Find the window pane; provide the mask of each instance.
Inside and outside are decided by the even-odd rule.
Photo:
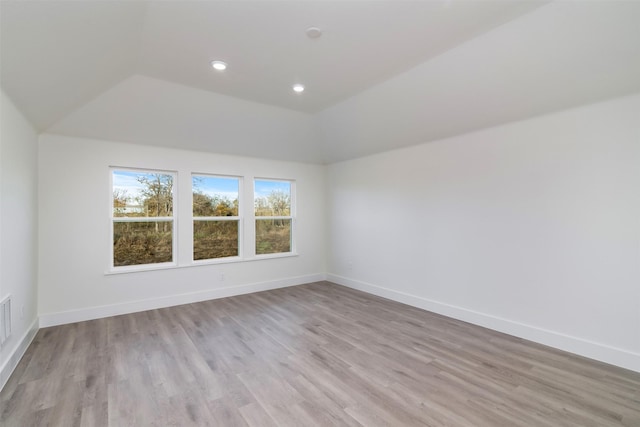
[[[269,219],[267,220],[256,220],[256,254],[266,254],[291,252],[291,219]]]
[[[193,203],[193,216],[198,217],[231,216],[238,216],[239,192],[239,179],[230,177],[200,176],[194,175],[192,179]]]
[[[255,193],[254,197],[255,211],[255,216],[287,216],[291,215],[291,183],[287,181],[277,181],[255,180]]]
[[[123,266],[172,262],[173,258],[172,253],[172,221],[165,221],[163,222],[113,222],[114,234],[113,238],[114,244],[114,267]]]
[[[169,174],[121,170],[113,170],[113,216],[118,217],[162,217],[173,216],[173,176]]]
[[[193,260],[199,260],[237,256],[239,255],[238,246],[238,221],[206,221],[198,220],[193,223],[194,233],[194,245]]]

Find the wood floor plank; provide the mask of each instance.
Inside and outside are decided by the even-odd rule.
[[[277,425],[273,419],[269,416],[259,404],[255,403],[250,404],[246,405],[239,408],[240,413],[246,422],[250,427],[276,427]]]
[[[0,394],[0,423],[3,427],[59,425],[70,426],[331,426],[529,426],[640,427],[640,374],[329,283],[318,283],[41,329]]]

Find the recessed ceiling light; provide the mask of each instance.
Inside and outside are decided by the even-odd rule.
[[[305,89],[305,87],[301,84],[295,84],[293,85],[293,89],[296,93],[300,93],[304,91]]]
[[[224,62],[219,60],[215,60],[211,62],[212,67],[217,70],[220,71],[222,71],[226,70],[227,66],[227,63]]]
[[[322,34],[322,30],[320,28],[316,27],[310,27],[306,30],[306,34],[308,38],[313,39],[319,38]]]

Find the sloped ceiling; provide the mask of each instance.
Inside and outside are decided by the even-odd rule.
[[[640,2],[537,2],[444,0],[427,2],[334,1],[199,1],[131,2],[109,1],[3,1],[1,5],[1,83],[3,89],[39,130],[67,135],[316,163],[332,162],[441,138],[640,90]],[[312,41],[305,36],[305,29],[313,24],[325,30],[323,36]],[[208,65],[213,58],[227,60],[230,69],[220,74]],[[308,89],[301,95],[292,94],[291,84],[301,81]]]
[[[32,123],[40,130],[45,130],[53,124],[121,80],[129,76],[135,68],[139,58],[142,24],[146,5],[138,2],[1,1],[0,6],[0,37],[1,81],[2,87]]]
[[[53,127],[50,132],[73,136],[81,136],[157,146],[186,148],[194,150],[313,163],[318,163],[325,155],[317,143],[313,115],[256,103],[142,76],[137,74],[112,87],[97,98],[71,114]]]

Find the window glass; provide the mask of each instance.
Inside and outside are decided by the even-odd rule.
[[[114,222],[114,267],[172,262],[173,258],[172,242],[173,232],[172,222]]]
[[[291,182],[285,181],[261,180],[256,180],[254,197],[255,205],[255,216],[289,216],[291,212]]]
[[[257,255],[292,252],[292,181],[264,180],[256,179],[254,187],[254,210],[256,218],[255,223],[256,251]]]
[[[193,202],[193,217],[200,217],[231,216],[238,216],[239,198],[239,178],[233,177],[225,177],[198,175],[192,176]]]
[[[206,175],[192,175],[192,190],[193,202],[192,206],[193,218],[193,260],[205,260],[240,256],[240,235],[239,198],[240,179],[236,177],[230,177]]]
[[[196,220],[194,223],[194,248],[193,252],[194,260],[199,260],[239,256],[239,241],[238,236],[239,232],[238,221],[212,221]]]
[[[256,220],[256,254],[260,255],[263,254],[282,253],[291,252],[291,219],[268,219],[264,220]]]
[[[174,262],[174,216],[173,211],[174,197],[173,193],[174,181],[174,174],[164,172],[152,171],[112,170],[112,267],[120,267],[150,264],[169,263]]]

